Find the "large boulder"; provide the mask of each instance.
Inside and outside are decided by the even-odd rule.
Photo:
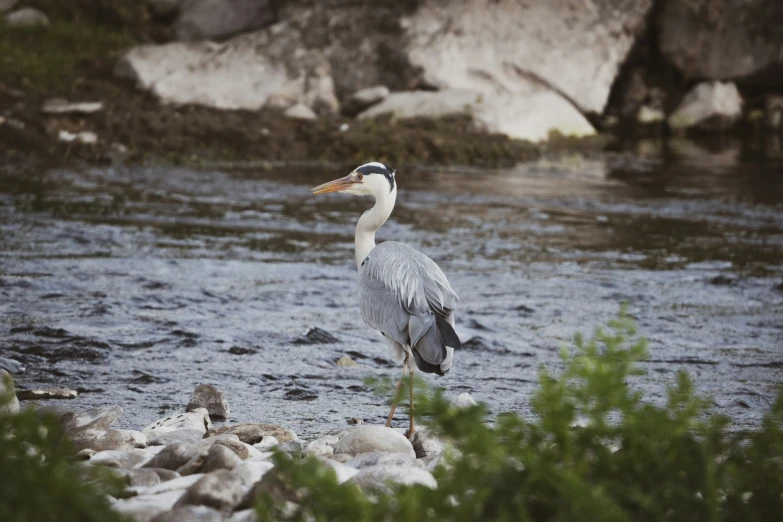
[[[271,424],[255,423],[244,423],[234,425],[217,427],[210,429],[207,435],[214,436],[228,434],[232,434],[237,436],[241,442],[252,445],[260,442],[266,437],[274,437],[280,442],[287,442],[298,439],[296,433],[287,428]]]
[[[659,46],[663,56],[673,64],[688,78],[719,80],[742,78],[751,75],[782,61],[781,49],[783,45],[783,2],[776,0],[665,0],[657,21]]]
[[[193,410],[185,413],[176,413],[159,420],[144,428],[141,432],[148,438],[153,439],[158,436],[163,434],[186,430],[198,431],[202,434],[206,433],[207,429],[211,427],[211,423],[208,411],[203,408],[197,408]]]
[[[339,435],[339,440],[334,449],[334,454],[347,454],[353,456],[365,453],[377,452],[386,453],[403,453],[415,458],[415,452],[409,440],[400,433],[388,427],[376,425],[360,425],[343,432]]]
[[[514,0],[427,0],[403,22],[407,39],[407,56],[413,66],[420,68],[423,82],[439,89],[465,89],[482,93],[486,100],[498,95],[530,96],[530,83],[543,86],[573,103],[583,112],[602,113],[606,104],[614,81],[637,36],[643,31],[653,0],[554,0],[547,2],[521,2]]]
[[[584,137],[595,134],[595,129],[574,106],[557,93],[529,83],[529,89],[525,95],[494,94],[488,95],[469,90],[413,91],[393,93],[380,103],[360,114],[359,119],[371,118],[386,114],[401,119],[420,117],[436,118],[451,115],[466,115],[472,118],[475,124],[489,132],[502,133],[514,138],[530,140],[534,142],[545,141],[553,131],[566,136]]]
[[[276,17],[270,0],[183,0],[178,4],[179,13],[174,24],[174,31],[179,40],[187,41],[225,38],[243,32],[258,29],[274,22]]]
[[[729,125],[738,119],[742,113],[742,99],[735,85],[731,83],[711,82],[706,82],[697,85],[686,95],[680,104],[670,116],[668,121],[671,128],[678,130],[714,122],[721,128]]]
[[[179,42],[162,45],[144,45],[130,50],[115,67],[115,75],[132,79],[142,88],[151,91],[164,102],[179,104],[196,104],[223,109],[237,109],[256,110],[266,106],[282,111],[300,102],[320,115],[338,114],[339,106],[334,89],[329,63],[321,50],[308,48],[303,44],[301,32],[286,21],[262,30],[234,38],[222,44],[209,42]]]

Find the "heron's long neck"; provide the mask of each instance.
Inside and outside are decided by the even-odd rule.
[[[377,196],[375,205],[361,216],[357,224],[355,238],[355,249],[357,269],[361,267],[361,264],[375,246],[375,233],[386,221],[390,215],[395,205],[397,190],[395,186],[391,192],[382,196]]]

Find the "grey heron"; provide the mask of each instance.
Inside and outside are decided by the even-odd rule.
[[[371,162],[360,166],[344,177],[312,188],[314,194],[337,192],[376,198],[374,206],[363,214],[358,221],[355,234],[355,252],[358,275],[360,309],[364,321],[383,335],[389,348],[396,359],[403,359],[403,370],[386,424],[390,427],[396,407],[396,400],[408,370],[410,374],[410,425],[407,436],[412,436],[415,430],[413,413],[414,403],[414,365],[423,372],[445,375],[451,367],[455,348],[460,348],[460,341],[454,329],[454,310],[459,299],[443,272],[433,260],[409,246],[399,242],[387,241],[376,246],[375,233],[389,218],[396,202],[397,188],[395,171],[379,162]]]

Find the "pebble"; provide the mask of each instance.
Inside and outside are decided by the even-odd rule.
[[[310,107],[300,102],[291,106],[285,110],[283,114],[287,117],[293,119],[299,120],[310,121],[317,120],[317,115]]]
[[[345,453],[354,456],[364,453],[374,452],[395,453],[408,453],[415,457],[415,451],[410,441],[397,431],[384,426],[363,424],[346,430],[340,438],[334,449],[334,453]]]
[[[90,131],[85,131],[74,133],[61,129],[58,133],[58,140],[69,143],[74,141],[83,144],[91,145],[97,143],[98,139],[97,134]]]
[[[198,408],[190,412],[174,414],[159,420],[146,427],[141,431],[149,438],[166,433],[184,429],[199,431],[203,436],[211,426],[208,410],[202,408]]]
[[[262,441],[264,437],[271,436],[275,438],[280,442],[288,442],[298,438],[295,432],[287,428],[271,424],[253,423],[245,423],[229,426],[223,426],[210,429],[206,434],[210,436],[222,434],[234,434],[238,436],[239,440],[247,444],[253,445]]]
[[[88,114],[97,112],[103,109],[103,103],[99,101],[97,102],[77,102],[71,103],[62,98],[52,98],[47,100],[42,104],[41,111],[46,114],[62,114],[75,113]]]
[[[336,362],[337,367],[345,368],[355,367],[359,365],[348,355],[342,355]]]
[[[155,472],[157,471],[150,469],[116,469],[114,474],[123,478],[127,486],[132,488],[151,487],[160,484],[161,480],[160,475]]]
[[[193,411],[199,408],[203,408],[207,410],[210,417],[223,420],[230,418],[230,409],[222,391],[221,391],[214,386],[209,384],[199,384],[194,391],[186,408],[187,413]]]

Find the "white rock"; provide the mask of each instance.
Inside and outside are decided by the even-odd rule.
[[[643,124],[653,124],[663,122],[666,118],[664,112],[661,110],[644,105],[639,108],[637,115],[637,122]]]
[[[305,457],[310,456],[321,456],[328,457],[334,454],[334,446],[339,442],[339,438],[337,436],[329,435],[308,443],[303,450],[303,454]]]
[[[270,449],[280,444],[278,440],[272,436],[265,436],[262,441],[253,445],[252,448],[260,452],[266,452]]]
[[[595,134],[595,130],[580,112],[560,95],[529,83],[527,94],[486,96],[476,92],[464,90],[426,91],[413,91],[392,93],[388,98],[359,115],[359,120],[391,113],[395,118],[434,117],[463,114],[471,116],[476,124],[490,132],[501,133],[514,138],[538,142],[547,140],[551,132],[555,131],[565,136],[585,137]]]
[[[130,441],[138,448],[145,448],[147,444],[146,436],[142,432],[135,430],[125,430],[117,429],[116,432],[126,437]]]
[[[112,503],[112,508],[122,514],[127,515],[137,522],[148,522],[158,514],[171,510],[179,499],[184,495],[185,490],[177,490],[159,494],[138,496],[127,499],[117,500]]]
[[[132,488],[132,492],[140,496],[145,496],[156,495],[173,491],[184,491],[200,480],[205,474],[194,474],[186,476],[172,479],[151,487]]]
[[[207,410],[210,416],[219,419],[226,419],[230,417],[230,409],[222,391],[221,391],[214,386],[209,384],[199,384],[195,389],[186,408],[188,412],[194,411],[199,408],[203,408]]]
[[[354,115],[382,101],[389,96],[390,92],[388,88],[384,85],[377,85],[379,86],[368,87],[357,91],[350,96],[343,107],[343,112],[348,115]]]
[[[125,469],[130,469],[139,464],[146,461],[149,458],[146,452],[142,450],[106,450],[95,453],[89,460],[90,464],[98,464],[110,467]]]
[[[419,462],[413,454],[413,456],[408,453],[390,453],[372,452],[357,455],[345,463],[346,466],[358,469],[384,464],[388,465],[405,466],[414,466],[423,467],[422,463]]]
[[[10,373],[4,369],[0,369],[0,415],[6,415],[18,413],[20,409],[20,405],[15,393],[15,388],[13,379]]]
[[[364,489],[384,489],[388,487],[390,483],[395,484],[412,485],[419,484],[433,489],[437,489],[437,483],[431,473],[423,468],[407,466],[382,465],[373,466],[362,469],[350,480]]]
[[[616,0],[588,0],[580,2],[565,0],[522,2],[511,0],[465,0],[458,2],[424,2],[403,24],[408,45],[407,54],[413,66],[421,67],[425,83],[444,89],[466,89],[483,93],[486,99],[496,95],[526,95],[531,81],[563,94],[585,112],[602,113],[619,70],[637,37],[644,29],[646,17],[652,5],[653,0],[625,0],[620,6]]]
[[[415,452],[409,440],[397,431],[384,426],[363,424],[344,431],[335,447],[335,454],[345,453],[353,456],[365,453],[375,452],[394,453],[406,453],[415,457]]]
[[[97,112],[103,109],[103,102],[77,102],[71,103],[62,98],[53,98],[45,101],[43,104],[41,109],[43,113],[50,114],[60,114],[77,113],[88,114]]]
[[[255,509],[243,509],[245,510],[236,511],[225,521],[229,522],[259,522]]]
[[[274,467],[273,461],[265,460],[263,461],[254,459],[245,461],[232,470],[233,474],[241,478],[243,482],[252,485],[259,481],[263,476],[263,475]]]
[[[734,83],[710,82],[705,82],[697,85],[688,93],[677,108],[670,116],[668,122],[670,127],[674,129],[682,129],[694,126],[713,117],[718,117],[732,122],[741,116],[743,101]]]
[[[301,33],[289,23],[282,22],[269,28],[234,38],[222,44],[207,42],[172,43],[164,45],[146,45],[132,49],[120,61],[115,69],[115,74],[135,80],[141,88],[149,90],[165,102],[180,104],[196,104],[225,109],[257,110],[265,106],[270,99],[276,97],[285,99],[284,108],[300,101],[319,114],[336,114],[340,107],[335,95],[329,62],[320,50],[307,48],[303,43]]]
[[[49,26],[49,19],[44,13],[37,9],[30,7],[25,7],[9,13],[5,17],[5,22],[8,27],[32,27]]]
[[[351,479],[359,473],[359,470],[355,468],[328,458],[322,457],[318,459],[325,465],[333,469],[336,475],[338,484],[341,484]]]
[[[203,408],[199,408],[191,412],[180,413],[171,415],[155,422],[143,429],[142,432],[148,439],[161,434],[182,429],[196,430],[204,434],[211,425],[208,411]]]
[[[71,133],[65,130],[60,130],[58,134],[58,140],[65,142],[73,142],[75,141],[82,144],[93,144],[97,143],[97,136],[94,132],[88,131],[84,131],[76,133]]]
[[[455,398],[451,401],[453,405],[459,408],[465,408],[475,406],[478,404],[468,392],[464,392],[460,394]]]
[[[292,119],[303,120],[316,120],[317,116],[313,110],[303,103],[296,103],[285,110],[284,113],[285,116]]]
[[[179,429],[172,431],[162,433],[149,437],[147,441],[148,445],[153,446],[164,446],[178,442],[197,442],[203,439],[204,434],[202,431],[191,429]]]

